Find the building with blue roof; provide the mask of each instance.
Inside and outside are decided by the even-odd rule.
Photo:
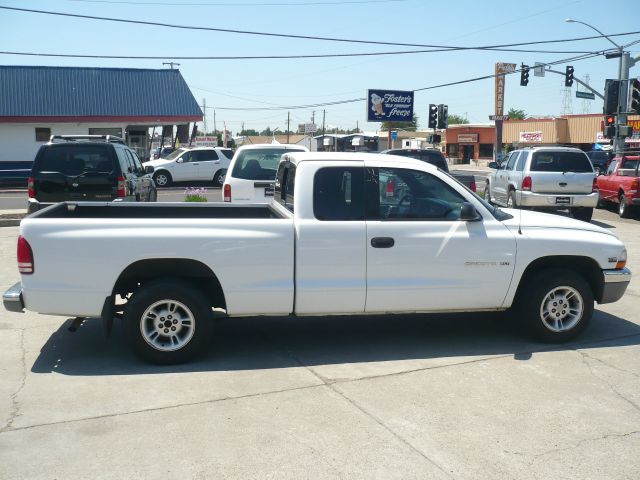
[[[203,121],[203,113],[178,69],[157,69],[104,68],[29,66],[0,66],[0,171],[11,167],[30,166],[40,145],[48,141],[51,135],[115,135],[125,138],[127,144],[136,150],[143,160],[149,157],[149,129],[155,127],[168,127],[179,126],[179,132],[189,132],[188,123]]]

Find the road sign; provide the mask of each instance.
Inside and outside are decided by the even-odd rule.
[[[539,77],[544,77],[545,75],[545,64],[539,62],[535,62],[534,65],[534,76]]]
[[[394,130],[392,131],[391,132],[391,139],[395,141],[396,139],[397,141],[398,136],[398,132]]]
[[[316,133],[317,129],[317,128],[316,124],[312,123],[305,123],[304,126],[304,132],[305,134]]]
[[[489,118],[491,120],[509,120],[509,115],[490,115]]]
[[[586,99],[595,100],[595,94],[591,92],[577,91],[576,92],[576,98],[581,98]]]

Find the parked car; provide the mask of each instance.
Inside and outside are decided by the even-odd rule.
[[[450,172],[448,164],[446,159],[441,151],[436,149],[388,149],[380,152],[382,154],[386,154],[397,155],[417,159],[432,164],[451,175],[474,192],[476,192],[475,175],[456,172]]]
[[[223,309],[229,317],[264,315],[369,315],[414,312],[454,312],[515,310],[512,320],[522,321],[538,340],[565,343],[587,328],[596,303],[605,304],[621,299],[631,279],[625,246],[611,230],[565,217],[526,210],[519,215],[493,207],[444,172],[422,161],[385,155],[352,153],[292,153],[284,154],[277,169],[274,198],[270,204],[238,205],[221,204],[61,204],[22,220],[17,253],[21,280],[3,294],[4,307],[17,313],[26,310],[68,317],[102,317],[107,328],[115,316],[121,318],[135,351],[145,359],[159,364],[189,361],[208,345],[213,321],[212,308]]]
[[[173,182],[194,181],[211,181],[216,186],[222,186],[228,168],[233,154],[231,149],[216,147],[182,147],[177,149],[163,158],[150,161],[145,164],[154,167],[154,179],[158,187],[169,187]]]
[[[153,150],[152,156],[152,160],[158,159],[160,158],[164,158],[175,150],[173,147],[162,147],[162,150],[159,146]]]
[[[254,144],[240,147],[236,152],[231,162],[229,173],[226,177],[223,187],[223,198],[225,202],[244,203],[268,202],[272,199],[277,167],[282,155],[289,152],[309,152],[308,148],[300,145],[288,144]]]
[[[490,174],[487,179],[485,189],[485,199],[490,202],[511,208],[532,207],[545,210],[569,209],[573,217],[585,221],[591,221],[594,208],[598,201],[598,192],[595,173],[588,157],[583,151],[575,148],[550,146],[529,148],[510,152],[497,171]],[[497,164],[493,161],[489,166],[496,168]]]
[[[612,151],[598,150],[593,150],[586,153],[591,161],[595,171],[597,175],[606,170],[610,162],[614,155]]]
[[[103,201],[107,200],[126,201],[157,201],[157,191],[151,175],[153,171],[150,167],[144,167],[135,152],[124,144],[124,140],[118,137],[94,135],[57,135],[51,137],[49,142],[41,146],[36,155],[28,181],[28,214],[51,204],[64,201]]]
[[[607,170],[601,175],[597,177],[597,184],[600,195],[600,207],[609,202],[618,203],[618,212],[620,217],[627,218],[640,206],[640,177],[639,173],[640,159],[639,155],[629,156],[616,156],[611,162]]]

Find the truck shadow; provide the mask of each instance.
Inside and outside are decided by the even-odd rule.
[[[640,343],[640,326],[616,316],[596,310],[590,327],[573,343],[553,345],[532,342],[522,331],[515,318],[507,314],[467,314],[317,317],[302,318],[288,317],[256,317],[241,319],[223,319],[217,322],[214,336],[207,351],[196,362],[174,366],[155,366],[144,363],[131,352],[121,324],[116,323],[110,338],[106,340],[100,319],[87,319],[75,333],[68,332],[69,319],[46,342],[31,369],[35,373],[51,373],[80,376],[156,374],[170,372],[234,371],[408,360],[509,355],[525,362],[535,352],[589,348],[636,345]]]

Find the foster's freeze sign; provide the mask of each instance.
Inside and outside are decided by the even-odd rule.
[[[368,90],[367,95],[367,121],[372,122],[383,122],[387,121],[396,122],[411,122],[413,119],[413,114],[414,92],[409,91],[372,90]]]

